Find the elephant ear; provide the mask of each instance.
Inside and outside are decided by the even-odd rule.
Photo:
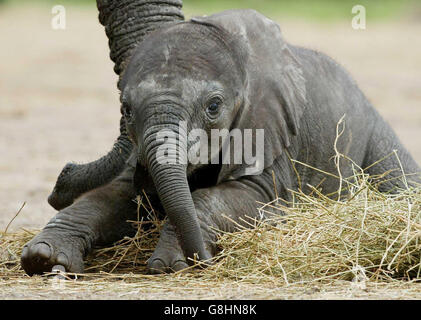
[[[234,51],[234,56],[241,61],[242,71],[244,75],[244,102],[239,111],[233,127],[243,130],[248,129],[253,129],[253,152],[264,151],[264,161],[256,161],[251,164],[246,164],[245,158],[242,165],[231,164],[223,165],[219,178],[219,182],[238,178],[245,175],[256,175],[272,165],[275,159],[281,155],[284,149],[290,147],[294,137],[298,134],[300,127],[300,121],[307,103],[306,96],[306,85],[300,63],[290,46],[284,41],[278,24],[253,10],[231,10],[207,17],[192,18],[192,22],[214,27],[227,36],[230,49]],[[264,129],[264,146],[256,145],[256,129]]]

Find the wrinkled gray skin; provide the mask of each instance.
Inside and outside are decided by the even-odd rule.
[[[287,44],[282,38],[277,25],[253,10],[227,12],[165,27],[149,35],[137,48],[121,80],[121,100],[129,134],[135,147],[124,171],[110,183],[82,195],[70,206],[62,210],[23,250],[22,265],[28,274],[50,271],[52,266],[58,264],[73,272],[83,272],[83,257],[95,246],[108,244],[134,232],[125,220],[136,219],[136,205],[132,200],[144,189],[159,212],[170,217],[162,231],[159,242],[147,265],[153,274],[183,269],[196,254],[201,261],[213,257],[217,251],[215,244],[216,230],[235,231],[235,223],[241,224],[245,216],[258,217],[257,202],[269,202],[276,197],[273,184],[272,171],[275,177],[276,189],[280,197],[290,201],[290,190],[302,189],[308,193],[308,185],[319,186],[325,194],[336,191],[339,185],[338,179],[297,163],[294,168],[290,158],[335,175],[337,171],[334,161],[334,147],[337,123],[345,113],[345,131],[338,141],[336,148],[373,176],[392,170],[385,178],[377,180],[380,191],[392,192],[405,187],[401,174],[400,162],[406,174],[419,173],[420,169],[389,126],[374,109],[345,70],[330,58],[321,53]],[[162,165],[157,162],[156,152],[159,145],[156,135],[160,129],[175,129],[180,120],[187,121],[188,129],[201,128],[208,132],[212,129],[265,129],[265,156],[263,173],[247,176],[244,165]],[[353,175],[349,160],[341,162],[341,173],[344,178]],[[399,157],[391,156],[373,166],[369,165],[390,154],[394,149]],[[216,100],[220,104],[216,111],[209,108]],[[411,184],[419,180],[413,176],[407,180]]]
[[[109,40],[110,52],[110,57],[115,63],[114,71],[121,76],[129,59],[137,45],[141,42],[146,35],[165,25],[184,20],[183,12],[181,12],[182,0],[96,0],[99,11],[99,19],[105,30]],[[125,120],[122,116],[120,123],[120,135],[113,146],[112,150],[106,155],[95,161],[85,164],[68,163],[63,169],[58,178],[55,186],[48,199],[49,204],[59,211],[72,204],[76,198],[86,192],[109,183],[123,171],[126,161],[134,147],[127,135]]]

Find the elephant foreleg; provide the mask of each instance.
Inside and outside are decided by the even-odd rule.
[[[118,240],[125,236],[134,234],[135,230],[127,220],[135,220],[137,216],[137,205],[134,200],[136,196],[132,181],[133,169],[128,168],[120,176],[107,185],[87,193],[76,200],[74,204],[60,211],[34,239],[27,243],[23,249],[21,260],[23,268],[29,275],[49,272],[54,265],[61,265],[65,267],[67,272],[83,273],[83,257],[89,253],[94,246],[109,244]]]
[[[159,274],[167,272],[175,272],[187,268],[188,266],[185,260],[185,257],[179,242],[176,232],[175,228],[168,220],[162,229],[160,237],[156,248],[153,254],[148,261],[148,269],[151,274]]]

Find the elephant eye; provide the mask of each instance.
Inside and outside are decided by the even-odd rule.
[[[213,117],[217,116],[220,110],[220,108],[222,104],[222,100],[219,98],[215,98],[210,100],[207,106],[207,111],[206,109],[207,114],[211,117]]]

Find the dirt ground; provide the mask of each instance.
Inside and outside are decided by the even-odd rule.
[[[119,106],[116,79],[108,53],[107,41],[103,29],[97,21],[97,11],[77,8],[67,8],[67,29],[62,31],[51,30],[51,9],[35,7],[0,7],[0,38],[2,42],[0,53],[0,231],[4,229],[25,201],[26,205],[9,230],[42,228],[55,213],[46,200],[64,164],[69,161],[82,162],[92,161],[108,152],[118,134]],[[401,21],[390,23],[368,23],[366,30],[353,30],[350,22],[330,24],[286,20],[279,21],[285,37],[289,42],[322,51],[334,58],[349,70],[370,100],[395,129],[398,135],[419,163],[421,163],[421,37],[421,23]],[[310,295],[309,298],[349,297],[340,290],[325,296]],[[393,298],[404,298],[406,294],[395,293],[391,294]],[[375,294],[373,298],[382,298],[382,294]],[[7,298],[0,290],[0,298]],[[300,297],[298,293],[287,297]],[[39,294],[40,298],[51,297]]]
[[[348,282],[342,282],[326,285],[310,285],[279,287],[269,284],[261,285],[239,284],[231,281],[214,283],[204,283],[200,286],[189,287],[184,285],[182,281],[176,281],[172,276],[164,276],[160,279],[146,277],[132,281],[121,280],[109,281],[74,281],[66,280],[61,282],[57,280],[38,277],[28,280],[17,280],[1,281],[0,299],[29,299],[98,300],[199,300],[316,300],[384,300],[421,299],[421,284],[370,284],[364,287],[360,287]]]

